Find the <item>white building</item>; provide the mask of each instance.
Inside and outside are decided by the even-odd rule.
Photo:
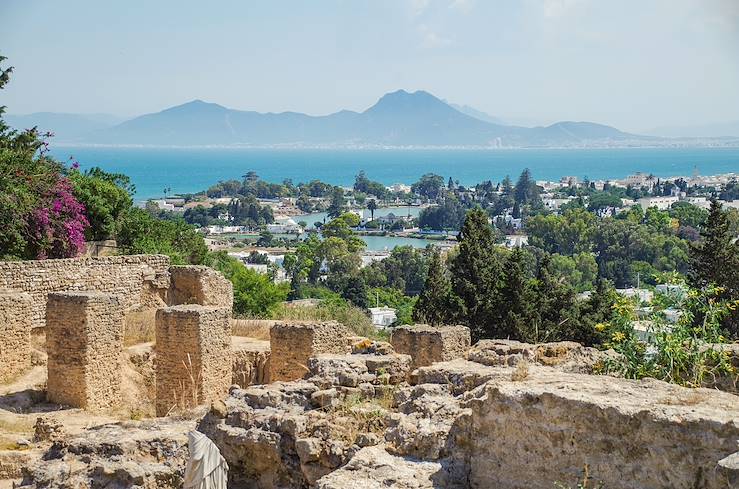
[[[710,201],[706,197],[688,196],[681,200],[700,208],[705,209],[710,209]]]
[[[508,248],[513,248],[526,246],[528,243],[528,235],[505,235],[505,246]]]
[[[640,172],[635,173],[637,174],[627,176],[623,181],[625,185],[635,187],[651,187],[656,180],[654,177],[647,174]]]
[[[387,189],[393,192],[398,193],[410,193],[411,191],[411,186],[405,184],[397,183],[387,187]]]
[[[217,226],[208,226],[207,230],[209,234],[222,234],[241,233],[246,232],[246,228],[242,226]]]
[[[372,324],[381,329],[383,329],[391,325],[397,320],[396,311],[395,309],[387,307],[376,307],[372,308],[369,308]]]
[[[647,289],[635,288],[625,288],[621,289],[616,289],[616,292],[621,295],[629,298],[636,297],[643,302],[651,302],[653,298],[653,292]]]
[[[293,219],[288,217],[289,218],[279,218],[275,219],[275,223],[266,225],[266,230],[271,233],[276,234],[302,234],[304,230]]]
[[[679,198],[675,196],[660,196],[656,197],[648,197],[642,198],[637,201],[645,212],[648,208],[655,207],[660,210],[668,210],[671,205],[679,201]]]

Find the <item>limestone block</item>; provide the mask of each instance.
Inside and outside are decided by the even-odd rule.
[[[348,353],[348,329],[341,324],[334,322],[307,322],[303,323],[278,323],[271,328],[270,335],[270,347],[271,351],[270,366],[270,381],[288,381],[303,378],[309,371],[309,359],[320,354],[341,354]]]
[[[233,302],[233,284],[219,272],[207,266],[171,266],[170,271],[170,286],[168,303],[172,305],[183,304],[196,304],[232,308]]]
[[[561,372],[551,368],[535,366],[525,380],[516,382],[490,382],[476,391],[467,406],[472,409],[470,435],[470,485],[473,489],[494,487],[504,489],[520,488],[549,489],[555,482],[570,488],[580,482],[586,465],[593,487],[600,483],[610,489],[702,488],[707,489],[729,489],[730,459],[726,458],[736,451],[739,434],[739,403],[734,395],[708,389],[690,389],[654,380],[639,381]],[[723,459],[724,473],[718,468]]]
[[[21,374],[31,367],[31,339],[32,317],[32,298],[26,293],[0,292],[0,383],[9,381]]]
[[[434,327],[426,325],[415,325],[413,326],[401,326],[394,329],[391,336],[391,343],[396,352],[411,355],[412,359],[412,368],[430,365],[435,362],[449,361],[458,358],[463,358],[470,347],[471,339],[469,328],[462,326],[446,326]]]
[[[185,409],[226,397],[232,378],[232,353],[230,331],[230,308],[194,305],[181,305],[159,309],[156,315],[155,373],[156,383],[156,414],[163,417],[174,409]]]
[[[113,408],[121,404],[121,387],[123,360],[123,339],[124,313],[119,298],[97,292],[64,292],[49,294],[46,310],[48,367],[47,395],[50,402],[97,411]]]

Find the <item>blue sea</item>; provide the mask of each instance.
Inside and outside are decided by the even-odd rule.
[[[127,174],[136,186],[136,200],[143,200],[164,195],[164,188],[171,189],[170,194],[198,192],[221,180],[238,179],[252,169],[264,180],[275,182],[291,179],[295,183],[317,179],[337,185],[351,185],[359,170],[364,170],[370,178],[388,185],[395,183],[413,183],[423,174],[431,172],[455,179],[466,185],[488,180],[498,181],[508,175],[515,180],[524,168],[529,168],[535,179],[558,180],[563,176],[587,177],[591,179],[622,178],[639,170],[661,177],[693,174],[695,170],[704,175],[739,172],[739,148],[643,148],[609,149],[434,150],[368,150],[205,148],[51,147],[51,154],[61,161],[76,160],[84,170],[99,165],[103,170]]]

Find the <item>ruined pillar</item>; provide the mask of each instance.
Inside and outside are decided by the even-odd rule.
[[[174,410],[185,409],[226,397],[231,381],[232,370],[231,337],[231,309],[226,307],[217,307],[193,304],[174,306],[157,310],[156,318],[156,357],[155,364],[156,386],[156,412],[158,416],[166,415]]]
[[[207,266],[171,266],[170,270],[170,284],[168,300],[168,305],[191,304],[233,308],[233,284],[219,272]]]
[[[462,326],[443,326],[437,327],[425,325],[416,325],[412,326],[401,326],[394,329],[391,336],[391,343],[396,352],[410,355],[412,359],[412,369],[430,365],[436,362],[448,361],[465,356],[471,345],[471,337],[469,328]]]
[[[46,312],[46,326],[48,362],[47,396],[50,402],[96,411],[105,410],[119,406],[121,402],[121,385],[123,361],[123,343],[124,311],[117,297],[96,292],[64,292],[49,294]]]
[[[31,330],[33,322],[32,305],[32,299],[30,295],[24,293],[0,291],[0,383],[9,382],[26,371],[31,367]]]
[[[336,322],[308,322],[303,323],[278,323],[271,327],[270,334],[270,381],[290,381],[302,378],[309,372],[308,365],[308,359],[319,354],[343,354],[348,353],[348,332],[345,326]]]

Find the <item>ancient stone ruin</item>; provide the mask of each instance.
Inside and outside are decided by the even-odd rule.
[[[97,292],[65,292],[48,294],[46,334],[48,360],[47,397],[53,403],[95,411],[110,409],[121,405],[121,382],[123,342],[123,310],[117,297]]]
[[[430,365],[437,362],[450,360],[464,356],[470,347],[471,337],[469,329],[462,326],[448,326],[434,327],[426,325],[417,325],[413,326],[401,326],[393,329],[391,340],[391,344],[398,353],[404,353],[413,356],[413,368]]]
[[[0,374],[7,377],[0,386],[0,488],[8,480],[27,489],[120,488],[181,489],[188,455],[187,432],[196,429],[212,439],[229,465],[230,489],[344,489],[352,487],[418,489],[575,488],[586,479],[588,488],[629,489],[726,489],[739,487],[739,404],[734,379],[716,379],[716,389],[690,389],[653,380],[635,381],[595,374],[617,355],[569,342],[530,344],[506,340],[483,340],[471,346],[469,329],[459,326],[406,326],[393,329],[390,343],[353,336],[343,325],[333,322],[273,322],[256,337],[233,336],[231,312],[233,293],[226,278],[205,267],[170,267],[166,257],[115,257],[0,264]],[[155,341],[126,346],[123,338],[135,322],[149,324],[155,330]],[[725,352],[739,366],[739,348]]]
[[[196,305],[174,306],[157,310],[156,319],[155,367],[156,381],[156,413],[160,416],[166,415],[176,408],[182,410],[200,405],[207,402],[224,398],[228,391],[232,375],[231,338],[231,319],[230,308]]]
[[[20,292],[0,292],[0,382],[8,382],[29,369],[31,365],[31,340],[32,318],[32,300],[30,295]]]
[[[270,363],[270,381],[288,381],[303,378],[308,372],[308,360],[317,354],[346,353],[349,347],[347,340],[349,335],[347,329],[341,324],[334,322],[327,322],[323,323],[285,323],[277,324],[270,329],[270,346],[271,350]]]

